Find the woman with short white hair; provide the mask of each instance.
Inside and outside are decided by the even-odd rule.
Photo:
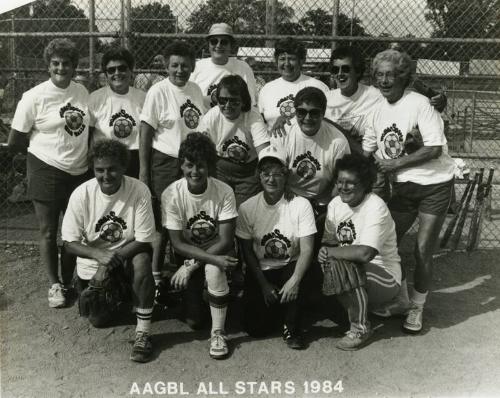
[[[393,195],[388,204],[396,225],[398,244],[418,216],[419,224],[415,249],[416,265],[414,276],[414,288],[411,293],[409,308],[403,327],[406,332],[419,333],[422,328],[422,313],[432,279],[432,256],[451,198],[453,188],[454,162],[448,154],[443,121],[438,113],[429,103],[426,97],[407,89],[412,77],[412,61],[408,54],[393,50],[386,50],[376,55],[373,61],[373,76],[379,89],[385,100],[379,102],[371,115],[363,140],[363,149],[367,157],[373,155],[379,171],[390,174],[393,181]],[[376,313],[388,316],[398,313],[404,312],[409,303],[403,279],[401,294],[395,302]],[[417,128],[421,136],[421,143],[417,149],[408,145],[414,138],[410,132]]]

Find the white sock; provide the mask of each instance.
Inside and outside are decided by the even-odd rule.
[[[140,332],[138,331],[149,333],[151,328],[151,323],[153,308],[136,308],[136,313],[137,321],[136,332]]]
[[[227,310],[227,305],[223,306],[214,306],[210,305],[210,309],[212,321],[212,327],[211,331],[212,333],[216,330],[221,330],[223,333],[225,330],[225,325]]]
[[[413,288],[411,294],[411,302],[417,306],[419,307],[423,307],[426,301],[427,295],[428,295],[428,291],[424,293],[421,293],[417,291]]]
[[[162,280],[162,272],[160,271],[153,271],[153,276],[155,283],[156,287]]]

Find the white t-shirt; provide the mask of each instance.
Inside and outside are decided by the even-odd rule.
[[[229,220],[237,217],[235,196],[232,189],[222,181],[209,177],[206,191],[201,194],[192,194],[188,189],[187,180],[183,178],[170,184],[161,195],[162,217],[162,223],[164,227],[170,230],[182,231],[186,241],[191,244],[205,249],[212,246],[219,233],[219,222]]]
[[[64,217],[61,230],[62,239],[67,242],[78,242],[91,247],[112,250],[116,250],[134,240],[141,242],[152,242],[155,238],[155,227],[151,201],[151,194],[147,186],[138,180],[127,176],[123,176],[122,184],[117,192],[112,195],[107,195],[102,192],[96,179],[92,179],[84,183],[75,189],[70,198]],[[96,260],[77,257],[77,271],[80,278],[86,280],[91,279],[97,270],[98,264]]]
[[[368,115],[372,110],[377,102],[381,101],[384,98],[378,89],[372,86],[367,86],[358,82],[358,89],[352,96],[348,97],[342,95],[340,89],[331,90],[327,95],[327,108],[325,117],[339,124],[345,131],[350,133],[350,136],[361,144],[365,129],[366,119]]]
[[[401,267],[398,252],[395,225],[387,206],[383,200],[375,194],[369,193],[359,205],[353,208],[342,202],[339,196],[335,197],[328,206],[323,241],[330,242],[338,242],[340,246],[355,245],[364,245],[375,249],[379,252],[370,262],[382,268],[394,277],[398,284],[401,284]]]
[[[237,163],[249,163],[257,158],[256,147],[269,142],[266,126],[261,116],[254,107],[248,112],[242,112],[236,120],[228,120],[222,113],[218,105],[212,108],[203,116],[199,126],[199,131],[206,132],[216,145],[218,156],[225,158]]]
[[[236,234],[239,238],[251,240],[254,252],[258,260],[262,270],[279,269],[298,259],[300,252],[299,239],[316,233],[315,219],[311,204],[306,199],[296,196],[289,202],[283,197],[275,205],[268,205],[262,192],[247,200],[240,206],[236,229]]]
[[[290,171],[288,182],[292,191],[298,195],[310,199],[314,199],[321,203],[328,204],[333,186],[333,174],[336,160],[350,153],[349,145],[344,135],[333,125],[323,121],[319,130],[314,136],[308,136],[301,131],[296,119],[292,119],[291,126],[285,126],[287,134],[280,142],[287,156],[288,167]]]
[[[71,81],[66,89],[57,88],[50,79],[24,93],[17,106],[12,123],[12,128],[23,133],[31,133],[28,151],[44,162],[72,175],[80,175],[87,171],[88,167],[87,159],[88,143],[89,111],[88,112],[89,95],[87,89],[82,85]]]
[[[201,90],[195,83],[188,81],[184,87],[178,87],[171,83],[169,79],[165,79],[160,82],[152,86],[148,92],[141,112],[140,119],[150,125],[155,131],[152,143],[153,148],[163,153],[172,157],[177,158],[180,144],[186,137],[188,133],[198,131],[199,120],[205,112]]]
[[[140,115],[145,99],[146,93],[133,87],[129,87],[128,93],[123,95],[116,94],[108,85],[91,93],[89,106],[90,118],[90,126],[95,128],[93,138],[94,141],[99,139],[106,138],[116,139],[124,144],[130,149],[135,150],[139,148]]]
[[[273,126],[276,120],[280,116],[284,116],[291,120],[295,116],[294,97],[300,90],[306,87],[315,87],[321,90],[327,95],[329,91],[329,87],[319,80],[309,76],[301,74],[298,79],[292,82],[287,81],[281,77],[271,81],[264,85],[259,94],[258,107],[261,114],[263,115],[269,129]]]
[[[439,113],[431,106],[426,96],[407,90],[396,103],[390,104],[385,98],[376,105],[369,119],[363,140],[363,150],[370,152],[376,151],[377,155],[385,159],[394,159],[407,155],[404,151],[404,144],[408,133],[417,126],[421,134],[424,146],[442,146],[442,153],[438,158],[430,160],[422,164],[402,169],[394,173],[396,182],[412,182],[423,185],[427,185],[445,182],[451,180],[454,175],[454,162],[448,154],[447,141],[444,132],[444,123]]]
[[[252,100],[252,104],[256,104],[256,82],[253,71],[247,63],[241,60],[231,57],[225,65],[218,65],[213,62],[211,58],[205,58],[197,61],[194,72],[191,75],[190,80],[198,84],[202,91],[204,98],[204,104],[207,109],[214,106],[217,102],[215,97],[217,85],[224,76],[229,75],[240,75],[247,84],[250,96]]]

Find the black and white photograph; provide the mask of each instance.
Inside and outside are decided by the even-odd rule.
[[[496,0],[3,0],[0,4],[0,398],[233,397],[251,398],[318,397],[488,398],[500,396],[500,190],[500,3]]]

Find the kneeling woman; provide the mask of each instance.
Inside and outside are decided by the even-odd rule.
[[[161,197],[162,215],[163,226],[168,230],[171,242],[176,254],[186,259],[171,279],[171,285],[177,289],[185,289],[186,321],[192,328],[197,328],[201,322],[203,285],[206,278],[208,290],[208,298],[212,320],[212,327],[209,353],[212,358],[221,359],[227,356],[228,350],[225,333],[225,324],[229,293],[226,271],[235,267],[238,259],[229,255],[233,249],[235,222],[237,215],[234,194],[231,188],[223,182],[208,176],[213,173],[216,160],[215,144],[204,134],[195,132],[189,134],[180,146],[178,158],[184,178],[174,182],[166,188]]]
[[[89,158],[96,177],[88,181],[76,188],[72,194],[62,223],[62,237],[66,250],[77,257],[77,269],[79,285],[82,290],[88,286],[89,281],[98,271],[99,266],[113,267],[123,267],[128,275],[132,290],[133,303],[136,307],[137,323],[135,342],[130,359],[134,361],[146,362],[152,359],[153,350],[150,327],[153,308],[154,282],[151,269],[150,247],[155,235],[155,228],[149,188],[136,179],[124,175],[129,161],[129,152],[126,146],[118,141],[105,139],[96,142],[93,146]],[[110,322],[112,313],[104,310],[99,314],[91,314],[89,320],[96,326],[103,326]]]
[[[300,314],[304,288],[304,277],[313,257],[314,237],[316,230],[314,215],[311,205],[307,199],[296,196],[286,191],[288,173],[285,156],[275,147],[267,147],[259,153],[258,170],[263,191],[249,199],[240,206],[236,234],[240,243],[243,258],[248,267],[243,298],[243,320],[245,329],[251,336],[261,337],[271,333],[276,326],[283,326],[283,338],[291,349],[304,349],[305,344],[301,335]]]
[[[328,206],[323,243],[318,255],[318,259],[326,275],[327,268],[336,260],[347,260],[355,263],[361,273],[366,273],[366,284],[338,295],[339,299],[348,311],[351,326],[345,337],[337,344],[338,348],[345,350],[356,350],[366,343],[372,333],[367,316],[368,308],[377,307],[394,299],[400,291],[401,271],[400,258],[397,250],[395,224],[384,201],[371,191],[375,176],[374,169],[368,160],[358,155],[346,155],[336,163],[335,179],[339,195],[332,200]]]

